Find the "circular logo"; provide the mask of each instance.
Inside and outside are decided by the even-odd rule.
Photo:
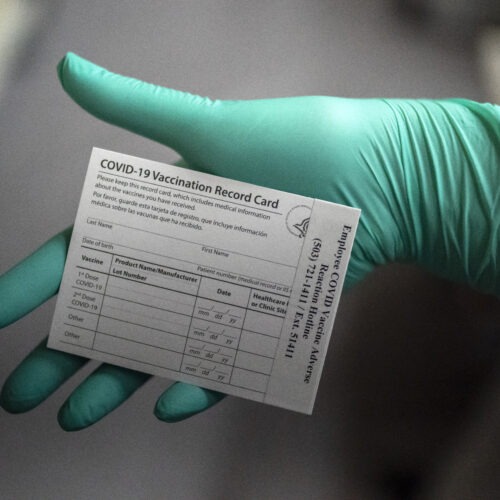
[[[300,238],[305,237],[309,224],[310,219],[311,211],[310,207],[303,205],[299,205],[292,208],[288,213],[286,217],[286,222],[287,228],[291,234]]]

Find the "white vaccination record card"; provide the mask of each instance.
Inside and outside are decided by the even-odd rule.
[[[311,414],[360,214],[357,209],[231,180],[113,152],[95,148],[92,153],[77,215],[48,343],[49,347],[109,363],[305,413]]]

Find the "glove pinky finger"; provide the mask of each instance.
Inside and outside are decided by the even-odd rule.
[[[177,382],[168,388],[159,399],[155,408],[155,416],[160,420],[171,423],[181,421],[204,411],[215,405],[225,397],[225,394],[180,382]]]

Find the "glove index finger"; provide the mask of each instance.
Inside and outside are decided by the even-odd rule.
[[[50,239],[34,252],[0,277],[0,328],[7,326],[27,314],[57,293],[62,276],[72,230],[71,226]]]

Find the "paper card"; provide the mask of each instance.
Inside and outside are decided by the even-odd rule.
[[[90,161],[71,241],[48,344],[52,348],[238,396],[306,413],[312,410],[360,214],[357,209],[231,180],[113,152],[94,148]]]

